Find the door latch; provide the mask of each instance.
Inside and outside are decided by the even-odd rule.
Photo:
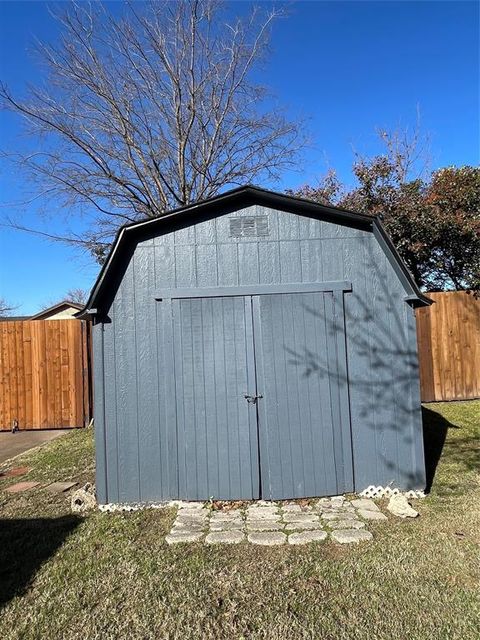
[[[244,394],[244,398],[246,399],[248,403],[255,404],[256,404],[257,400],[264,397],[260,394],[258,395],[254,395]]]

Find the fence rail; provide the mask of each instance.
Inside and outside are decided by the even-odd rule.
[[[464,292],[444,292],[442,293],[429,293],[428,296],[434,300],[435,304],[417,310],[417,329],[422,402],[471,399],[480,397],[480,300]]]
[[[90,419],[90,388],[89,327],[86,321],[71,320],[8,321],[0,323],[0,430],[10,430],[15,420],[19,429],[35,429],[81,427]]]

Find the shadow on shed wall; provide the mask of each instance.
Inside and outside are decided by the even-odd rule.
[[[348,335],[347,346],[349,365],[348,380],[339,377],[340,384],[349,384],[352,415],[352,433],[356,489],[360,490],[371,484],[385,485],[392,483],[406,489],[423,489],[425,485],[425,471],[423,464],[419,387],[419,376],[414,311],[402,300],[405,295],[399,282],[391,277],[386,259],[380,260],[370,245],[365,248],[366,273],[370,279],[365,289],[355,288],[345,295],[345,321]],[[304,345],[294,353],[290,350],[290,363],[301,367],[305,376],[316,375],[322,378],[333,375],[321,365],[321,358]],[[328,335],[333,335],[342,328],[326,319],[320,311],[304,305],[304,310],[326,323]]]

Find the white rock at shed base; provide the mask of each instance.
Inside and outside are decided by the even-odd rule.
[[[71,510],[75,513],[82,513],[93,509],[96,507],[95,486],[87,482],[82,488],[77,490],[72,494],[71,501]]]
[[[397,495],[393,495],[390,499],[387,508],[391,513],[399,517],[405,518],[408,517],[416,517],[420,514],[416,510],[412,508],[407,499],[404,495],[401,494]]]

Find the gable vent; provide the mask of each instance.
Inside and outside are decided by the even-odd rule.
[[[230,218],[229,221],[230,237],[250,237],[265,236],[269,235],[268,216],[253,216],[251,217],[238,217]]]

